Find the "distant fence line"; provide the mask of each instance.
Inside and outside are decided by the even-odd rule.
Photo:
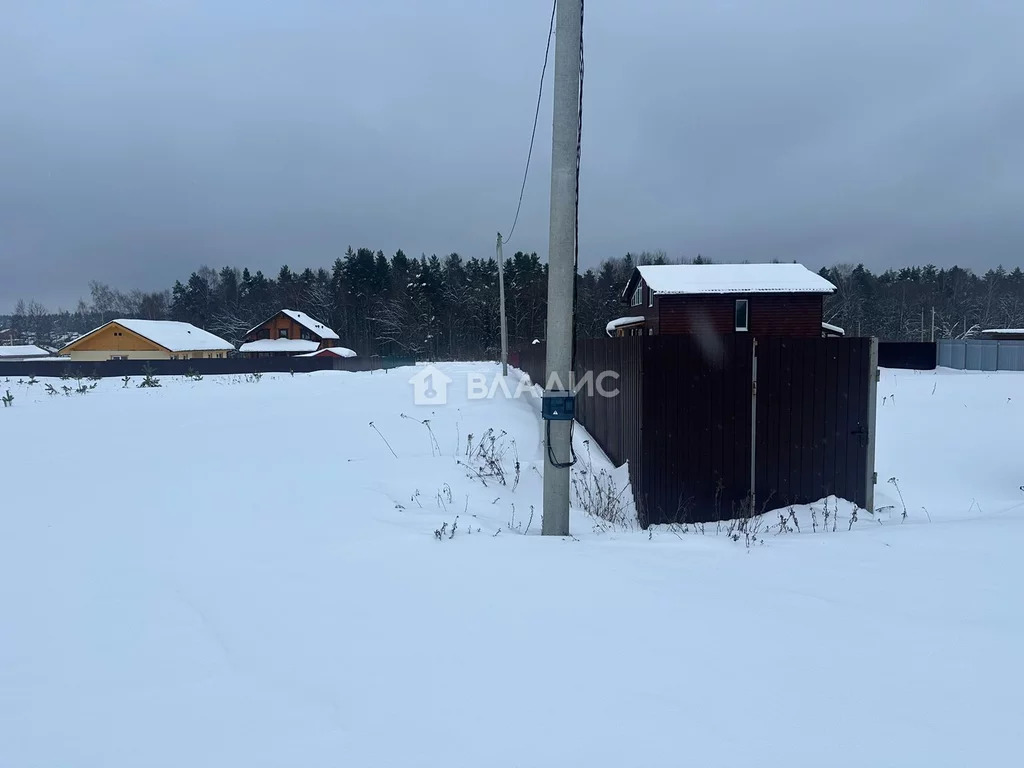
[[[293,357],[208,359],[202,358],[183,360],[117,360],[81,362],[50,360],[0,361],[0,377],[68,377],[72,378],[142,376],[149,372],[159,376],[173,376],[194,373],[205,375],[232,375],[262,373],[308,373],[318,371],[361,371],[384,370],[416,363],[413,358],[390,356],[369,356],[350,358],[322,357],[299,358]]]
[[[1024,341],[1016,340],[1007,341],[973,339],[969,340],[943,340],[938,342],[938,365],[954,369],[984,371],[1024,371]]]
[[[878,366],[884,368],[922,370],[935,370],[937,363],[937,350],[935,342],[904,342],[880,341],[878,345]]]

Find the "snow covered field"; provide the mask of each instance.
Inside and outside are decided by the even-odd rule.
[[[0,767],[273,766],[946,766],[1019,764],[1017,727],[1024,716],[1024,602],[1020,594],[1024,540],[1024,374],[884,372],[878,391],[878,504],[894,507],[830,533],[768,533],[752,548],[712,534],[608,529],[574,511],[574,539],[540,538],[541,434],[533,402],[465,399],[467,375],[494,365],[446,365],[453,382],[447,407],[416,407],[406,368],[389,372],[162,380],[160,389],[125,388],[109,379],[85,395],[47,396],[40,384],[1,383],[16,399],[0,413]],[[506,485],[466,443],[477,445],[492,428]]]

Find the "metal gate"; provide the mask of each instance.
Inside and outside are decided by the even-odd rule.
[[[875,407],[877,372],[877,340],[866,338],[845,339],[763,339],[757,345],[755,469],[754,507],[758,510],[809,502],[831,494],[848,499],[867,509],[873,507]]]

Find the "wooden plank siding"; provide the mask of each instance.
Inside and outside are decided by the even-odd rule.
[[[106,325],[70,343],[61,351],[74,362],[95,362],[108,360],[114,357],[141,360],[179,359],[210,359],[225,358],[228,354],[228,350],[170,350],[115,321],[112,321]]]
[[[281,312],[248,333],[244,341],[249,342],[261,339],[270,339],[287,338],[293,340],[301,340],[304,332],[307,339],[320,342],[318,349],[322,349],[339,346],[341,342],[337,339],[324,339],[317,333],[305,327],[286,314]],[[281,336],[282,331],[286,332],[288,336]]]
[[[169,354],[167,350],[154,342],[126,328],[115,322],[111,322],[106,326],[71,343],[66,348],[73,352],[101,352],[115,354],[134,351],[155,352],[163,354]]]
[[[749,303],[749,329],[746,333],[753,336],[821,337],[823,312],[823,297],[819,294],[755,294],[655,295],[656,321],[654,325],[656,334],[735,334],[735,304],[737,299],[746,299]]]

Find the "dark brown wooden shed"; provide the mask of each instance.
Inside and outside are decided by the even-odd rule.
[[[829,281],[799,264],[689,264],[642,266],[635,268],[622,294],[622,301],[630,306],[629,323],[612,322],[608,327],[609,335],[722,335],[744,334],[757,336],[818,337],[823,335],[823,297],[837,290]]]

